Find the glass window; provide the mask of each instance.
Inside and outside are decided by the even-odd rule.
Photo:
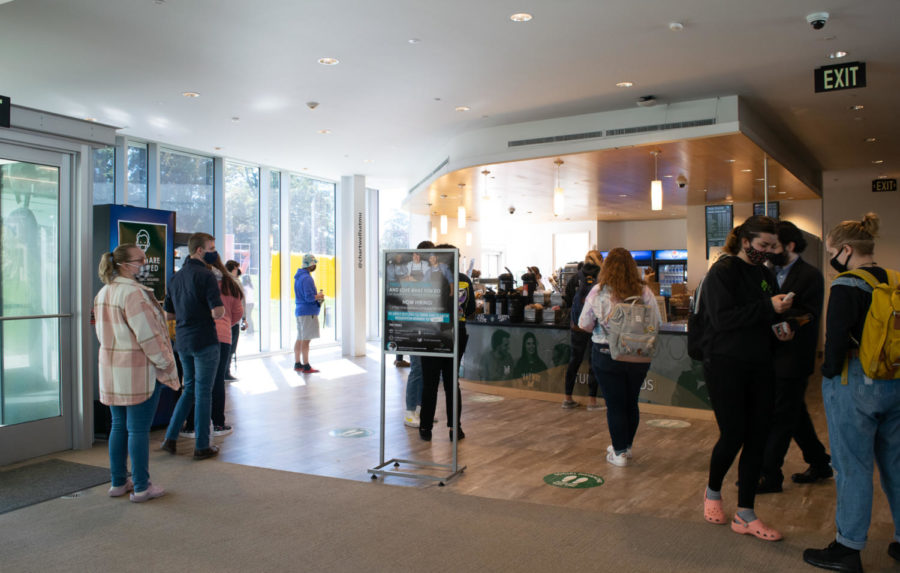
[[[111,204],[115,203],[114,185],[115,183],[115,147],[107,147],[93,150],[92,156],[93,186],[93,204]]]
[[[270,310],[269,315],[270,349],[277,349],[282,348],[281,335],[281,312],[280,305],[282,301],[281,292],[281,270],[280,244],[281,240],[280,217],[280,196],[281,172],[272,171],[268,190],[269,196],[269,213],[270,231],[268,242],[271,264],[269,306]],[[290,297],[284,297],[285,304],[291,303]]]
[[[319,317],[321,329],[319,341],[327,342],[335,340],[336,314],[335,298],[336,294],[335,194],[336,184],[291,174],[289,203],[290,239],[290,262],[291,276],[295,275],[302,262],[303,254],[313,253],[318,261],[317,268],[313,275],[317,288],[324,291],[325,298]]]
[[[260,349],[258,300],[259,294],[259,260],[260,252],[259,243],[260,201],[259,168],[231,162],[226,162],[224,176],[224,226],[225,234],[224,241],[219,240],[217,246],[224,255],[225,261],[234,260],[239,263],[242,274],[240,279],[245,295],[245,316],[247,320],[247,328],[242,332],[237,348],[237,354],[242,355],[258,353]]]
[[[176,211],[176,231],[185,233],[204,232],[213,234],[213,197],[214,163],[212,158],[165,150],[160,150],[160,186],[159,191],[160,209]]]
[[[148,183],[148,152],[146,144],[133,143],[129,143],[127,151],[128,189],[126,204],[133,206],[148,207],[148,195],[147,191]]]

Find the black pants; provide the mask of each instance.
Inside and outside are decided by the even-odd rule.
[[[572,330],[570,338],[571,354],[565,376],[565,395],[569,396],[573,393],[578,370],[587,355],[589,367],[588,385],[589,389],[589,396],[593,397],[597,396],[598,387],[597,380],[594,374],[592,366],[592,348],[591,333],[581,332]]]
[[[230,353],[231,345],[219,342],[220,352],[218,365],[215,378],[212,389],[211,406],[211,419],[214,426],[225,426],[225,372],[227,368],[227,363]],[[186,420],[185,429],[188,431],[192,431],[194,427],[194,418],[193,409],[191,409]]]
[[[433,426],[436,407],[438,386],[441,379],[443,380],[448,427],[452,427],[453,397],[453,359],[422,356],[422,374],[423,378],[422,397],[420,415],[420,430],[431,430]],[[468,335],[463,330],[458,343],[460,364],[468,339]],[[457,387],[458,410],[456,419],[458,423],[461,414],[462,406],[461,394]]]
[[[802,452],[804,461],[812,466],[826,466],[830,461],[830,457],[818,437],[805,403],[805,397],[808,381],[808,377],[797,377],[791,378],[777,377],[775,383],[775,403],[773,420],[764,455],[762,474],[766,479],[779,483],[783,481],[782,466],[792,438],[796,441]]]
[[[708,486],[711,490],[721,491],[724,478],[739,451],[741,452],[738,471],[739,486],[738,505],[743,508],[753,508],[765,448],[768,437],[774,403],[775,376],[771,363],[746,362],[719,356],[712,356],[704,362],[705,378],[720,434],[711,454]]]
[[[233,356],[236,354],[236,349],[240,334],[240,323],[231,326],[231,334],[232,338],[231,347],[229,355],[227,359],[226,374],[227,378],[232,376],[231,369],[231,364]]]
[[[650,363],[632,363],[613,360],[608,352],[608,347],[592,344],[593,368],[607,406],[607,420],[611,439],[614,450],[621,452],[632,446],[639,424],[640,413],[638,403],[639,393],[650,367]]]

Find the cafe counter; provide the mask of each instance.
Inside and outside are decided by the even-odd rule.
[[[564,394],[565,374],[571,353],[569,326],[534,323],[487,323],[472,320],[467,322],[469,338],[461,368],[462,388],[499,395],[527,397],[561,402]],[[687,325],[682,323],[664,323],[660,329],[657,353],[653,359],[639,396],[642,411],[707,419],[713,419],[701,363],[693,360],[687,355]],[[574,396],[588,396],[588,362],[585,358],[577,374]]]

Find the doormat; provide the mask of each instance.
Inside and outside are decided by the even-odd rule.
[[[55,459],[45,461],[5,471],[0,471],[0,514],[1,514],[102,484],[111,481],[109,468],[87,465]]]

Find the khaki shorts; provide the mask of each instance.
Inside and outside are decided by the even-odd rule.
[[[302,315],[296,317],[297,327],[297,340],[300,341],[316,339],[320,337],[318,316],[314,315]]]

